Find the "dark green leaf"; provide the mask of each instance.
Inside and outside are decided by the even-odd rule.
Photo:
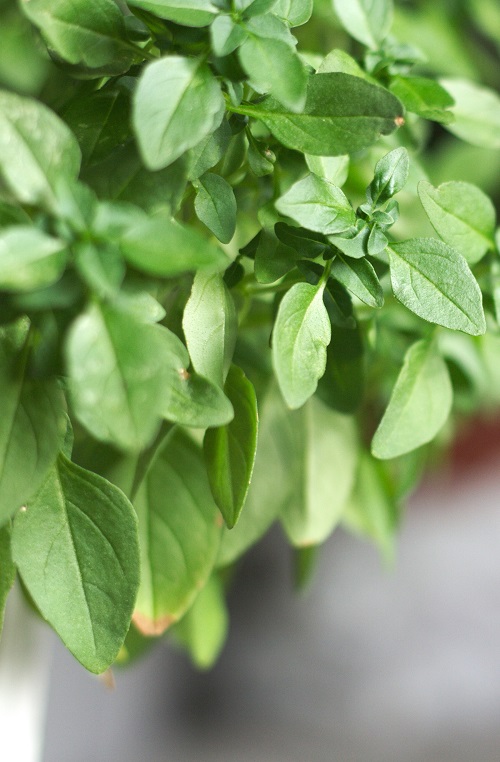
[[[8,291],[28,291],[47,286],[59,279],[65,267],[67,259],[66,245],[64,241],[47,235],[34,227],[22,226],[11,226],[0,231],[0,289]]]
[[[285,223],[277,222],[274,228],[277,238],[288,247],[293,248],[301,257],[310,258],[315,258],[324,254],[327,244],[326,240],[321,234],[317,234],[300,228],[291,226]]]
[[[266,284],[274,282],[282,277],[294,268],[300,256],[294,249],[279,242],[275,236],[263,229],[260,236],[259,243],[255,255],[255,264],[254,271],[256,280],[260,283]]]
[[[217,164],[223,157],[227,150],[232,136],[231,129],[227,120],[223,119],[221,123],[217,129],[188,152],[190,164],[188,175],[188,179],[191,181],[195,180]]]
[[[352,238],[345,238],[341,236],[329,236],[329,240],[334,246],[337,249],[350,258],[359,259],[365,257],[368,253],[368,242],[371,231],[369,227],[365,225]]]
[[[454,100],[446,90],[437,82],[431,79],[422,77],[415,77],[395,76],[391,82],[390,89],[403,104],[408,111],[415,113],[424,118],[447,124],[452,123],[454,119],[453,112],[446,110],[454,104]]]
[[[391,27],[393,14],[393,0],[333,0],[334,8],[342,24],[352,37],[371,48],[378,49],[381,43],[386,37]]]
[[[350,228],[356,221],[355,213],[342,190],[325,179],[314,174],[310,174],[295,183],[286,193],[277,200],[275,205],[280,214],[289,217],[308,229],[325,235],[340,233]]]
[[[325,372],[318,384],[317,395],[323,402],[339,412],[348,414],[356,412],[362,401],[364,390],[364,349],[361,331],[357,325],[353,328],[343,328],[332,323],[332,336],[331,341],[327,348],[327,359]]]
[[[344,258],[340,255],[337,255],[332,262],[331,275],[338,280],[352,293],[359,299],[366,304],[375,308],[380,308],[384,302],[384,298],[383,291],[378,278],[372,265],[365,259],[360,259]]]
[[[391,198],[403,188],[407,182],[409,170],[409,158],[407,150],[403,147],[400,147],[391,151],[378,161],[375,168],[374,178],[367,190],[367,194],[368,201],[373,203],[374,206],[382,205]]]
[[[197,216],[222,243],[229,243],[234,234],[236,226],[236,201],[232,187],[224,178],[219,175],[208,172],[197,180],[196,186],[197,190],[194,206]]]
[[[130,135],[129,118],[129,98],[120,91],[100,90],[90,95],[81,95],[77,98],[70,101],[63,113],[64,120],[70,127],[78,140],[85,163],[93,163],[106,158],[113,149],[123,144],[128,140]]]

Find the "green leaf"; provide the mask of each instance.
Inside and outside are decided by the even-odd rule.
[[[425,181],[421,181],[418,186],[419,197],[432,225],[443,240],[462,254],[471,266],[480,260],[488,250],[494,248],[494,236],[496,217],[495,209],[490,199],[478,188],[470,183],[454,181],[444,183],[437,188]]]
[[[442,85],[454,99],[455,105],[450,109],[455,117],[453,123],[446,125],[447,129],[459,138],[476,146],[493,149],[500,149],[500,96],[491,89],[467,80],[446,78],[440,80]]]
[[[212,570],[220,541],[220,515],[212,498],[200,450],[182,431],[175,431],[169,438],[157,457],[139,489],[134,503],[138,514],[141,555],[141,580],[133,622],[142,633],[149,635],[160,635],[186,612],[207,580]]]
[[[250,78],[251,84],[258,92],[271,94],[281,103],[295,113],[300,112],[305,104],[308,79],[306,70],[293,45],[289,43],[283,32],[288,29],[283,23],[284,31],[280,29],[282,22],[272,16],[261,16],[252,19],[244,25],[248,36],[239,49],[238,53],[241,66]]]
[[[348,257],[355,259],[360,259],[364,257],[368,254],[368,242],[371,232],[369,226],[364,225],[354,237],[346,238],[337,235],[329,236],[328,240],[334,245],[335,249],[337,249]]]
[[[314,174],[310,174],[297,182],[282,196],[275,203],[276,209],[283,215],[291,218],[307,229],[327,235],[344,232],[355,224],[356,218],[354,211],[342,190],[329,181]]]
[[[218,127],[224,114],[224,103],[219,84],[206,64],[199,59],[176,56],[167,56],[147,65],[139,80],[133,101],[133,125],[143,160],[148,169],[156,170],[170,165],[187,150],[195,146]],[[158,93],[164,93],[159,100]]]
[[[367,190],[367,199],[375,206],[380,206],[390,199],[404,187],[407,181],[409,172],[409,157],[406,148],[400,147],[391,151],[378,161],[375,168],[374,178]]]
[[[184,310],[182,325],[191,359],[196,372],[205,377],[222,388],[232,360],[237,332],[237,314],[232,297],[220,275],[208,275],[198,272],[195,276],[190,296]]]
[[[129,99],[122,91],[105,89],[88,95],[81,94],[78,98],[70,100],[63,112],[64,119],[78,140],[85,163],[94,163],[107,157],[111,150],[125,143],[130,138],[129,115],[130,108]]]
[[[313,10],[313,0],[278,0],[273,6],[273,14],[287,23],[291,27],[296,27],[305,24],[311,17]]]
[[[323,402],[339,412],[347,414],[356,412],[362,402],[364,390],[364,348],[361,330],[357,325],[353,328],[344,328],[332,324],[332,336],[331,341],[327,348],[327,359],[325,372],[318,384],[317,395]]]
[[[212,575],[182,619],[170,629],[170,636],[187,650],[194,665],[199,669],[209,669],[216,661],[224,645],[227,635],[229,624],[229,617],[225,600],[223,586],[216,575]]]
[[[125,273],[125,264],[118,248],[110,243],[97,245],[87,242],[79,242],[73,245],[74,261],[79,274],[82,279],[96,295],[103,298],[112,297],[120,299],[118,295],[119,288],[122,283]]]
[[[373,267],[366,259],[360,259],[344,258],[339,254],[333,259],[331,270],[331,275],[338,280],[352,293],[363,302],[369,306],[376,308],[382,307],[384,300],[383,290]]]
[[[274,227],[275,234],[280,241],[288,247],[294,249],[302,258],[315,258],[324,254],[327,249],[327,243],[325,239],[322,235],[312,232],[280,222],[277,222]]]
[[[388,250],[391,279],[394,294],[406,307],[425,320],[473,335],[483,334],[486,329],[480,289],[465,259],[457,251],[446,244],[434,239],[420,238],[389,245]]]
[[[14,583],[16,575],[16,568],[12,560],[11,547],[11,526],[7,524],[0,528],[0,640],[3,626],[5,610],[8,595]]]
[[[28,291],[47,286],[58,280],[65,268],[67,257],[66,245],[64,241],[47,235],[36,228],[25,226],[11,226],[0,231],[0,289],[8,291]]]
[[[393,0],[333,0],[334,9],[344,27],[352,37],[370,48],[377,49],[386,37],[392,24],[393,10]]]
[[[390,89],[403,104],[407,110],[424,118],[446,124],[452,123],[454,119],[453,112],[446,110],[454,104],[454,100],[447,91],[437,82],[429,78],[412,76],[408,77],[396,75],[391,81]]]
[[[273,366],[284,398],[289,408],[298,408],[315,392],[319,378],[324,374],[326,362],[326,348],[331,338],[331,326],[323,300],[324,285],[314,286],[307,283],[298,283],[290,288],[281,302],[273,331],[272,348]]]
[[[132,506],[122,492],[103,478],[72,463],[61,455],[39,492],[15,518],[12,539],[13,557],[23,581],[41,614],[52,626],[73,655],[91,672],[102,673],[113,663],[127,634],[139,582],[139,556],[136,517]]]
[[[290,424],[293,434],[293,443],[289,455],[289,467],[290,479],[293,483],[291,497],[281,511],[280,518],[290,542],[296,546],[309,546],[324,542],[341,518],[343,508],[353,487],[358,455],[357,433],[353,419],[336,413],[313,396],[301,410],[290,414]]]
[[[276,0],[234,0],[234,6],[237,11],[242,12],[245,18],[248,18],[256,16],[261,16],[267,14],[274,7]],[[272,25],[273,21],[274,11],[272,16],[268,15],[267,17]]]
[[[166,328],[141,322],[125,311],[95,303],[74,321],[68,333],[65,346],[67,370],[73,408],[80,422],[98,439],[112,443],[126,450],[138,450],[149,443],[159,425],[162,407],[167,398],[169,376],[174,362],[170,345],[165,338]]]
[[[453,394],[450,378],[446,364],[438,352],[434,342],[421,340],[411,346],[405,356],[404,363],[395,385],[387,408],[373,438],[371,450],[374,456],[383,459],[394,458],[417,448],[433,439],[445,423],[451,410]]]
[[[174,277],[188,271],[199,269],[216,269],[227,266],[229,262],[225,253],[195,229],[179,223],[164,215],[156,215],[137,221],[132,220],[132,225],[120,236],[120,248],[125,259],[136,268],[148,274],[163,277]]]
[[[128,5],[149,11],[159,18],[166,19],[185,26],[192,27],[200,27],[207,26],[212,20],[219,9],[208,0],[129,0]]]
[[[66,432],[66,415],[63,395],[55,381],[30,378],[27,365],[27,349],[28,323],[22,321],[0,330],[0,397],[2,401],[2,415],[0,419],[0,461],[2,465],[0,472],[0,524],[2,524],[37,491],[57,456]]]
[[[224,118],[218,128],[210,135],[206,137],[198,144],[188,152],[190,163],[188,178],[191,181],[195,180],[217,164],[224,156],[228,148],[232,136],[231,129],[227,120]]]
[[[261,120],[281,143],[287,147],[306,153],[323,156],[337,156],[358,151],[370,146],[383,134],[391,134],[402,122],[402,104],[384,88],[373,85],[358,77],[342,73],[321,73],[309,77],[306,102],[302,113],[298,114],[286,108],[273,98],[268,98],[261,103],[238,107],[238,111]]]
[[[245,40],[247,36],[246,30],[242,26],[235,23],[230,15],[219,15],[214,20],[210,27],[210,31],[212,47],[214,54],[219,57],[223,57],[228,55],[238,48]]]
[[[234,234],[236,226],[236,214],[237,210],[236,201],[232,187],[224,178],[219,175],[208,172],[197,180],[196,186],[197,191],[194,203],[196,215],[222,243],[229,243]]]
[[[76,139],[64,123],[42,103],[0,90],[0,178],[15,198],[22,204],[40,205],[51,209],[55,202],[55,189],[62,176],[70,180],[76,179],[80,165],[80,151]]]
[[[257,249],[255,253],[255,260],[254,271],[256,280],[260,283],[266,284],[274,282],[293,269],[301,256],[292,248],[279,242],[274,235],[270,234],[266,230],[262,230],[260,235]]]
[[[238,519],[247,495],[253,470],[257,445],[258,416],[256,395],[253,386],[240,369],[233,365],[228,374],[224,389],[234,409],[234,418],[228,425],[207,431],[204,440],[204,454],[208,477],[213,496],[223,516],[228,528],[234,527]]]
[[[314,156],[306,154],[305,159],[309,170],[316,175],[325,179],[339,187],[343,186],[347,179],[349,168],[349,156],[339,156],[335,157],[321,156]]]

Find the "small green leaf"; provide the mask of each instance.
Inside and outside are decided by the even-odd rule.
[[[141,556],[141,581],[133,619],[135,626],[145,635],[160,635],[186,612],[207,580],[212,570],[220,541],[221,529],[218,523],[220,515],[212,497],[199,448],[182,431],[175,431],[167,440],[139,488],[134,504],[138,513]]]
[[[227,56],[235,50],[244,42],[247,37],[246,30],[240,25],[236,24],[230,16],[221,14],[216,17],[210,27],[210,32],[213,52],[216,56],[221,57]]]
[[[8,291],[28,291],[47,286],[58,280],[64,270],[67,259],[66,245],[64,241],[47,235],[34,227],[22,226],[14,226],[0,230],[0,289]]]
[[[80,166],[80,151],[77,141],[66,125],[42,103],[7,92],[3,90],[0,94],[0,177],[14,197],[23,204],[41,205],[51,209],[55,203],[55,189],[62,176],[70,180],[76,179]]]
[[[326,348],[331,338],[331,326],[323,300],[324,286],[316,286],[306,283],[298,283],[290,288],[281,302],[273,331],[272,347],[273,366],[284,398],[289,408],[299,408],[315,391],[319,380],[325,371],[326,359]]]
[[[122,492],[103,478],[72,463],[61,455],[39,492],[15,518],[12,539],[13,557],[23,581],[41,614],[52,626],[74,656],[91,672],[102,673],[113,663],[127,634],[139,582],[139,555],[136,517],[132,506]]]
[[[390,89],[403,104],[407,110],[424,118],[446,124],[453,122],[454,118],[453,113],[447,109],[454,105],[454,100],[443,86],[434,80],[423,77],[407,77],[397,75],[391,80]]]
[[[378,49],[388,33],[392,24],[393,12],[393,0],[333,0],[334,8],[343,26],[353,38],[373,49]]]
[[[190,357],[196,372],[208,379],[222,388],[232,360],[237,332],[237,314],[232,297],[220,275],[205,275],[199,272],[195,276],[190,297],[185,307],[182,324]]]
[[[206,137],[187,153],[190,163],[187,179],[191,181],[195,180],[217,164],[223,157],[228,149],[232,135],[228,120],[224,118],[218,128],[210,135]]]
[[[337,235],[329,236],[328,240],[333,244],[335,248],[350,258],[356,259],[360,259],[364,257],[368,254],[368,242],[371,232],[369,226],[365,225],[359,231],[356,235],[350,238],[346,238]]]
[[[449,78],[440,80],[442,85],[455,101],[455,105],[450,109],[456,119],[445,128],[463,140],[477,146],[493,149],[500,149],[500,96],[491,89],[467,80]]]
[[[380,308],[384,302],[383,290],[373,267],[366,259],[360,259],[344,258],[339,254],[333,259],[331,270],[331,275],[338,280],[352,293],[363,302],[369,306],[376,308]]]
[[[232,187],[224,178],[219,175],[207,172],[196,182],[197,190],[194,204],[196,215],[222,243],[229,243],[234,234],[236,226],[236,214],[237,210],[236,201]]]
[[[378,161],[375,168],[374,178],[367,190],[367,199],[375,206],[380,206],[390,199],[404,187],[407,181],[409,172],[409,158],[407,150],[403,147],[400,147],[391,151]]]
[[[477,187],[469,183],[454,181],[444,183],[437,188],[425,181],[421,181],[418,186],[419,197],[432,225],[443,240],[462,254],[471,266],[482,258],[486,252],[494,247],[494,236],[496,217],[495,209],[490,199]]]
[[[149,11],[159,18],[166,19],[185,26],[192,27],[202,27],[208,25],[219,11],[219,8],[211,3],[210,0],[129,0],[128,5]]]
[[[272,98],[265,99],[262,103],[240,106],[238,111],[261,120],[281,143],[287,147],[312,155],[335,156],[351,153],[370,146],[383,134],[391,134],[403,121],[402,113],[403,108],[399,101],[384,88],[373,85],[358,77],[342,73],[321,73],[309,77],[306,102],[302,113],[295,113]]]
[[[14,583],[16,575],[16,568],[12,560],[11,547],[11,529],[10,524],[7,524],[0,528],[0,640],[3,626],[5,610],[8,595]]]
[[[307,229],[327,235],[340,233],[350,228],[356,221],[355,213],[342,190],[329,181],[314,174],[310,174],[295,183],[286,193],[277,200],[275,205],[280,214],[291,218]]]
[[[411,346],[405,356],[404,363],[392,392],[388,406],[371,442],[373,456],[383,459],[394,458],[417,448],[433,439],[447,420],[452,406],[453,394],[451,383],[446,363],[438,353],[435,343],[423,340]]]
[[[257,443],[258,416],[256,395],[253,386],[240,369],[233,365],[228,373],[224,390],[234,409],[234,418],[227,426],[207,430],[204,440],[204,454],[208,477],[213,496],[225,520],[227,527],[231,528],[236,524],[245,501],[249,487],[254,465]]]
[[[273,6],[273,14],[287,23],[291,27],[296,27],[305,24],[311,17],[313,10],[313,0],[277,0]]]
[[[143,159],[148,169],[156,170],[170,165],[187,150],[193,147],[218,127],[224,114],[224,103],[219,84],[206,64],[199,59],[176,56],[167,56],[147,65],[140,78],[135,93],[133,108],[133,124]],[[158,93],[164,94],[159,99]]]
[[[395,295],[406,307],[425,320],[473,335],[483,334],[486,329],[480,289],[465,259],[455,249],[435,239],[422,238],[389,245],[388,250],[392,286]]]

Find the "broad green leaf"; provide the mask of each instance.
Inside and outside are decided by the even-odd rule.
[[[407,181],[409,172],[409,157],[406,148],[400,147],[391,151],[378,161],[375,167],[374,178],[367,190],[367,194],[368,201],[372,202],[374,206],[380,206],[390,199],[404,187]]]
[[[477,146],[493,149],[500,149],[500,96],[491,89],[467,80],[446,78],[439,81],[455,101],[455,105],[450,109],[455,117],[454,122],[446,126],[449,131],[463,140]]]
[[[447,109],[454,105],[454,100],[444,87],[437,82],[429,78],[412,76],[408,77],[396,75],[391,81],[390,89],[403,104],[407,110],[427,119],[446,124],[453,122],[454,118],[453,113]]]
[[[384,302],[383,290],[373,267],[367,259],[360,259],[344,258],[339,254],[333,259],[331,270],[331,275],[338,280],[352,293],[359,299],[366,304],[375,308],[380,308]]]
[[[11,530],[10,523],[0,528],[0,641],[2,631],[6,604],[8,595],[14,583],[16,575],[16,568],[12,560],[11,547]]]
[[[132,223],[120,238],[120,248],[126,260],[136,268],[148,274],[163,277],[174,277],[188,271],[200,269],[216,269],[227,266],[229,262],[224,252],[195,229],[181,224],[165,215],[156,215]]]
[[[217,128],[223,117],[224,103],[219,84],[203,60],[175,55],[164,57],[147,65],[139,80],[133,101],[133,125],[144,163],[149,170],[156,170],[170,165],[187,150],[192,148]]]
[[[170,629],[170,636],[187,650],[194,665],[199,669],[209,669],[216,661],[224,645],[227,635],[229,624],[229,617],[226,605],[223,586],[216,575],[212,575],[182,619]]]
[[[393,0],[333,0],[333,6],[342,24],[352,37],[371,48],[378,49],[390,30],[393,14]]]
[[[172,21],[176,23],[190,27],[202,27],[208,25],[219,11],[219,8],[208,0],[129,0],[128,5],[149,11],[158,17]]]
[[[8,291],[28,291],[47,286],[59,279],[65,267],[67,258],[66,243],[61,240],[48,235],[34,227],[22,226],[11,226],[0,231],[0,289]]]
[[[327,348],[327,359],[325,372],[318,384],[317,395],[326,404],[339,412],[348,414],[356,412],[362,402],[364,390],[364,349],[361,331],[357,325],[353,328],[343,328],[332,324],[332,336],[331,341]]]
[[[235,306],[231,295],[220,275],[208,275],[198,272],[195,276],[190,296],[185,306],[182,324],[190,357],[196,372],[205,377],[222,388],[232,360],[237,332],[237,318]]]
[[[210,32],[213,51],[215,55],[220,57],[227,56],[235,50],[245,41],[247,34],[244,28],[233,20],[230,15],[218,15],[214,20],[210,27]]]
[[[80,165],[80,151],[77,141],[66,125],[42,103],[0,90],[0,178],[14,197],[23,204],[40,205],[51,208],[55,201],[55,188],[61,177],[65,177],[71,180],[77,177]]]
[[[218,128],[210,135],[205,138],[188,152],[190,163],[188,175],[188,179],[191,181],[195,180],[217,164],[224,156],[228,148],[232,136],[231,129],[227,120],[224,118]]]
[[[433,439],[447,420],[452,406],[453,394],[449,373],[445,362],[440,355],[434,342],[421,340],[411,346],[405,356],[404,363],[392,392],[390,400],[373,438],[371,448],[374,456],[383,459],[394,458],[417,448]]]
[[[291,27],[296,27],[304,24],[310,19],[313,9],[313,0],[278,0],[273,6],[273,14],[285,21]]]
[[[2,413],[0,420],[0,523],[2,524],[36,492],[56,459],[66,431],[66,415],[63,395],[55,381],[30,378],[27,366],[27,348],[28,324],[22,321],[0,330],[0,397],[2,401]]]
[[[434,239],[420,238],[392,244],[387,248],[389,259],[392,286],[395,295],[406,307],[425,320],[473,335],[479,335],[485,332],[486,328],[480,289],[465,260],[460,253],[446,244]]]
[[[168,381],[174,360],[170,345],[165,339],[166,328],[139,321],[127,312],[95,303],[76,319],[68,332],[65,349],[72,405],[79,420],[97,439],[110,442],[126,450],[138,450],[148,444],[158,427],[162,408],[168,398]]]
[[[324,286],[316,286],[306,283],[298,283],[290,288],[281,302],[273,331],[272,344],[273,365],[279,385],[287,405],[291,408],[299,408],[315,392],[319,378],[324,374],[326,362],[326,348],[331,338],[331,326],[323,300]]]
[[[347,179],[349,168],[349,156],[340,156],[334,157],[306,155],[305,158],[309,170],[316,175],[325,179],[339,187],[343,186]]]
[[[277,200],[275,205],[280,214],[289,217],[310,230],[327,235],[339,233],[345,231],[355,224],[356,218],[354,211],[342,190],[329,181],[314,174],[310,174],[295,183],[286,193]]]
[[[437,188],[425,181],[421,181],[418,186],[419,197],[432,225],[443,240],[462,254],[471,266],[480,260],[486,252],[494,247],[494,234],[496,218],[495,209],[490,199],[477,187],[469,183],[454,181],[444,183]]]
[[[290,499],[281,510],[280,518],[291,544],[302,547],[314,545],[325,541],[341,518],[342,511],[354,484],[358,450],[356,427],[352,418],[338,414],[313,396],[301,410],[290,414],[290,425],[293,438],[289,458],[290,479],[293,485]]]
[[[224,518],[228,528],[232,528],[237,522],[248,492],[253,470],[257,445],[258,415],[255,391],[251,383],[237,366],[232,365],[228,374],[224,389],[234,409],[234,419],[224,427],[207,430],[204,440],[204,455],[212,494]]]
[[[287,40],[279,28],[275,32],[274,27],[283,23],[273,16],[261,16],[250,20],[244,26],[248,36],[239,49],[238,54],[241,65],[249,77],[252,85],[258,92],[271,94],[282,104],[293,112],[300,112],[305,104],[308,79],[307,72],[294,47]]]
[[[91,672],[102,673],[113,663],[127,634],[139,582],[139,555],[136,517],[132,506],[120,490],[103,478],[72,463],[62,454],[37,494],[16,517],[12,537],[13,557],[26,587],[43,617],[50,623],[72,654]]]
[[[219,512],[212,498],[200,450],[182,431],[176,431],[167,440],[139,488],[134,504],[138,515],[141,556],[141,580],[133,622],[142,633],[149,635],[160,635],[186,612],[211,573],[219,546],[221,532]]]
[[[309,77],[306,102],[302,113],[298,114],[286,108],[273,98],[268,98],[259,104],[240,106],[238,111],[261,120],[281,143],[287,147],[312,155],[335,156],[351,153],[370,146],[383,134],[389,134],[403,123],[402,106],[396,98],[384,88],[373,85],[358,77],[342,73],[321,73]]]
[[[234,234],[236,226],[236,201],[232,187],[222,176],[208,172],[197,180],[196,185],[197,190],[194,204],[196,215],[222,243],[229,243]]]

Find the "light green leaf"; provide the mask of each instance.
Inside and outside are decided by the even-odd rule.
[[[286,108],[273,98],[268,98],[259,104],[240,106],[238,111],[261,120],[279,141],[289,148],[314,155],[336,156],[351,153],[370,146],[383,134],[391,134],[403,121],[401,104],[393,95],[383,88],[371,84],[358,77],[342,73],[321,73],[309,77],[306,102],[302,113],[298,114]]]
[[[454,181],[444,183],[437,188],[425,181],[421,181],[418,186],[419,197],[432,225],[443,240],[462,254],[471,266],[480,260],[488,250],[494,248],[494,236],[496,217],[495,209],[490,199],[477,187],[469,183]]]
[[[378,49],[388,33],[392,24],[393,10],[393,0],[333,0],[333,6],[342,24],[351,36],[360,42],[373,49]]]
[[[373,203],[374,206],[380,206],[390,199],[404,187],[407,181],[409,172],[409,157],[406,148],[400,147],[391,151],[378,161],[375,167],[374,178],[368,188],[366,193],[368,201]]]
[[[190,270],[205,269],[212,270],[228,266],[229,261],[224,252],[195,229],[181,224],[165,215],[156,215],[137,221],[132,220],[130,227],[120,236],[120,248],[126,260],[132,265],[145,273],[161,277],[174,277]]]
[[[237,210],[236,201],[232,187],[224,178],[219,175],[208,172],[199,178],[196,184],[197,191],[194,203],[196,215],[222,243],[229,243],[234,234],[236,226],[236,214]]]
[[[289,467],[290,479],[293,483],[290,499],[282,509],[280,518],[290,542],[296,546],[309,546],[324,542],[341,518],[342,512],[354,484],[358,453],[356,426],[352,418],[337,413],[313,396],[301,410],[290,414],[290,426],[293,433],[293,443],[289,453]]]
[[[291,218],[307,229],[327,235],[344,232],[356,223],[356,217],[354,211],[342,190],[329,181],[314,174],[310,174],[297,182],[282,196],[275,203],[276,209],[283,215]]]
[[[425,320],[473,335],[479,335],[485,332],[486,328],[480,289],[465,259],[454,249],[438,240],[422,238],[389,245],[388,250],[391,279],[394,294],[406,307]]]
[[[284,398],[289,408],[299,408],[315,391],[319,380],[325,371],[326,359],[326,348],[331,338],[331,326],[323,300],[324,285],[316,286],[306,283],[298,283],[290,288],[281,302],[274,327],[272,341],[272,354],[274,370]]]
[[[214,20],[210,27],[212,47],[214,54],[219,57],[223,57],[228,55],[238,48],[245,40],[247,36],[246,30],[242,26],[235,23],[230,15],[218,15]]]
[[[161,169],[171,164],[187,150],[193,147],[218,127],[224,115],[224,103],[219,84],[206,64],[199,59],[176,56],[166,56],[147,65],[139,80],[133,101],[133,124],[144,163],[151,170]]]
[[[313,9],[313,0],[278,0],[273,6],[273,14],[287,23],[291,27],[296,27],[305,24],[311,17]]]
[[[14,197],[23,204],[40,205],[51,209],[55,204],[55,189],[62,176],[70,180],[76,179],[80,166],[80,151],[77,141],[66,125],[42,103],[4,91],[0,91],[0,177]]]
[[[30,378],[27,368],[27,346],[28,326],[27,321],[21,321],[0,331],[0,397],[2,401],[2,413],[0,420],[0,523],[2,524],[36,492],[56,459],[66,433],[66,415],[63,395],[54,380],[46,381]]]
[[[12,560],[11,547],[11,529],[10,524],[7,524],[0,528],[0,640],[2,631],[6,604],[8,595],[14,583],[16,575],[16,568]]]
[[[207,431],[204,440],[204,454],[208,477],[213,496],[229,528],[235,527],[247,495],[253,470],[257,445],[258,416],[256,395],[253,386],[240,369],[233,365],[228,374],[224,389],[234,409],[234,418],[228,425]]]
[[[454,122],[445,126],[449,131],[463,140],[477,146],[494,149],[500,148],[500,96],[491,89],[467,80],[447,78],[439,80],[454,100],[456,104],[450,109],[455,117]]]
[[[424,118],[447,124],[453,122],[454,118],[453,113],[447,109],[454,105],[454,100],[447,91],[437,82],[429,78],[412,76],[408,77],[396,75],[391,81],[390,89],[403,104],[407,110]]]
[[[339,187],[343,186],[347,179],[349,168],[349,156],[339,156],[335,157],[321,156],[315,156],[306,154],[305,159],[309,170],[316,175],[325,179]]]
[[[13,557],[23,581],[41,614],[53,627],[72,654],[91,672],[102,673],[113,663],[128,631],[139,582],[139,555],[136,517],[132,506],[122,492],[103,478],[72,463],[61,455],[39,492],[16,517],[12,537]]]
[[[373,438],[371,450],[374,456],[383,459],[394,458],[417,448],[433,439],[447,420],[452,406],[453,394],[450,378],[446,364],[438,352],[435,343],[421,340],[410,347],[405,356],[404,363],[395,385],[387,408]]]
[[[380,308],[384,302],[383,290],[373,267],[365,258],[361,259],[343,258],[339,253],[332,262],[331,275],[339,281],[360,300],[371,307]]]
[[[186,612],[207,580],[212,570],[220,541],[221,530],[219,522],[220,515],[212,498],[201,454],[198,447],[181,431],[175,431],[169,438],[157,457],[139,489],[134,503],[138,514],[141,557],[141,581],[133,619],[135,625],[143,634],[160,635]]]
[[[62,240],[49,236],[36,228],[25,226],[11,226],[0,231],[0,289],[8,291],[28,291],[47,286],[58,280],[65,268],[67,257],[66,244]]]
[[[208,275],[198,272],[195,277],[189,299],[185,307],[182,324],[190,357],[196,372],[208,379],[222,388],[232,360],[237,332],[237,314],[232,297],[220,275]]]
[[[149,11],[158,17],[172,21],[176,23],[190,27],[202,27],[208,25],[219,11],[219,8],[214,5],[208,0],[129,0],[128,5]]]

